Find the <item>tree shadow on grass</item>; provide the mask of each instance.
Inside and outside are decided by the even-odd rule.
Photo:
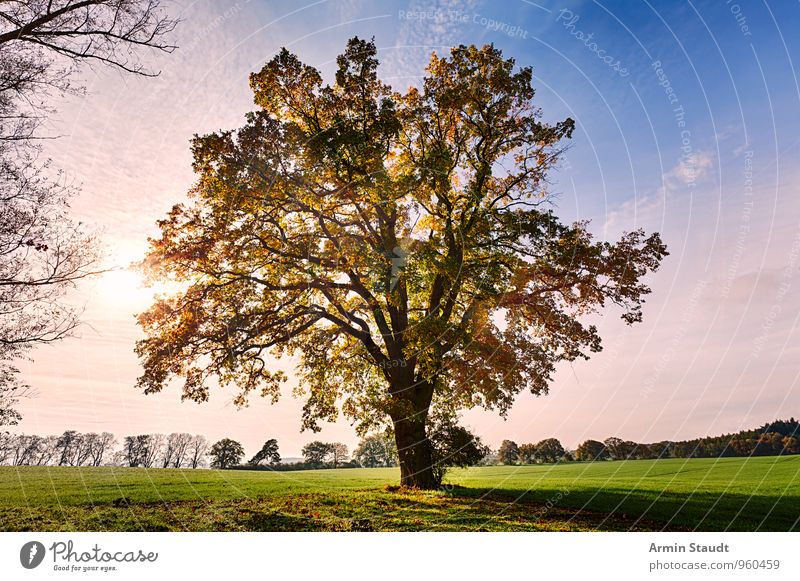
[[[269,497],[138,503],[127,499],[89,506],[58,506],[0,507],[0,530],[11,531],[408,531],[574,531],[615,530],[783,531],[798,530],[798,495],[780,497],[698,492],[691,494],[618,489],[572,490],[554,487],[526,490],[454,487],[439,491],[367,489],[274,495]]]
[[[620,530],[624,528],[671,531],[690,530],[714,532],[723,531],[800,531],[800,499],[796,494],[779,496],[751,495],[732,492],[710,492],[700,491],[685,493],[648,490],[603,489],[595,490],[571,490],[567,488],[540,488],[528,491],[524,490],[489,488],[456,488],[447,491],[451,497],[461,499],[488,500],[523,507],[535,515],[547,515],[554,511],[572,511],[575,519],[585,519],[589,522],[597,522],[597,530]]]
[[[324,526],[307,516],[297,515],[290,515],[274,511],[268,511],[266,512],[256,513],[248,518],[241,521],[241,527],[248,531],[261,532],[300,532],[326,530]]]

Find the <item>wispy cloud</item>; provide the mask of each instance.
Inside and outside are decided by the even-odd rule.
[[[473,0],[462,1],[456,0],[413,0],[407,6],[393,15],[397,20],[398,26],[394,50],[387,54],[384,60],[388,72],[398,80],[392,85],[401,90],[406,85],[411,85],[421,78],[429,61],[431,52],[437,50],[440,54],[445,49],[459,43],[459,38],[468,25],[469,20],[458,16],[475,11],[477,3]]]
[[[714,160],[710,152],[704,151],[697,151],[681,158],[675,166],[663,175],[664,186],[668,189],[680,188],[695,185],[709,177],[714,167]]]

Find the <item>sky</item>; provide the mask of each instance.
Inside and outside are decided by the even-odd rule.
[[[800,82],[800,5],[795,2],[600,2],[555,0],[363,2],[357,1],[184,0],[170,5],[181,20],[174,54],[147,56],[158,78],[134,78],[103,68],[81,72],[89,92],[83,97],[57,98],[50,129],[63,137],[46,143],[46,152],[81,190],[72,205],[73,215],[101,232],[111,266],[122,268],[143,256],[158,221],[193,184],[189,143],[192,135],[239,127],[253,105],[247,79],[284,46],[331,79],[336,57],[351,36],[375,37],[383,80],[400,90],[419,83],[432,50],[442,54],[455,44],[494,44],[521,66],[532,66],[537,103],[548,122],[573,117],[577,128],[560,166],[550,177],[562,221],[591,220],[590,230],[603,241],[637,228],[660,232],[671,254],[651,278],[643,324],[627,327],[611,308],[598,322],[605,348],[589,360],[560,365],[548,396],[520,395],[506,419],[478,409],[466,412],[462,421],[496,449],[504,438],[527,443],[555,436],[571,449],[587,438],[617,437],[644,442],[714,435],[752,428],[772,419],[799,415],[800,336],[797,325],[800,314]],[[178,385],[147,397],[133,386],[141,370],[132,347],[141,335],[133,316],[147,307],[151,294],[123,270],[80,287],[71,300],[85,307],[84,324],[73,338],[35,350],[19,367],[38,394],[19,405],[24,417],[16,431],[49,435],[69,429],[127,434],[184,431],[239,440],[250,455],[268,438],[278,438],[282,456],[298,456],[303,445],[314,439],[357,444],[354,429],[343,419],[318,433],[300,432],[301,400],[291,397],[292,379],[278,405],[255,398],[245,410],[232,405],[235,392],[217,389],[207,404],[181,403]],[[275,362],[291,375],[292,361]]]

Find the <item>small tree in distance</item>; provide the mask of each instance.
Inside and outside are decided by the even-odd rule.
[[[275,465],[279,464],[281,460],[278,443],[276,439],[269,439],[264,444],[261,449],[247,463],[254,466],[258,466],[261,462],[266,461],[271,465]]]
[[[384,467],[395,466],[397,463],[397,454],[396,445],[393,438],[389,435],[382,433],[365,436],[360,442],[353,455],[354,459],[363,467]]]
[[[349,454],[348,448],[345,444],[338,442],[330,444],[330,452],[329,456],[334,468],[336,468],[343,463],[347,462]]]
[[[331,445],[327,443],[319,441],[313,441],[303,446],[302,453],[305,463],[317,467],[322,467],[327,460],[331,452]]]
[[[305,463],[313,467],[323,467],[327,464],[334,468],[336,468],[348,460],[348,450],[345,444],[337,442],[333,443],[329,443],[318,441],[313,441],[303,447],[302,452]]]
[[[187,451],[188,459],[188,464],[193,470],[203,465],[204,460],[203,460],[207,453],[208,449],[208,443],[206,439],[203,435],[196,435],[191,438]]]
[[[93,466],[100,466],[106,456],[113,448],[117,442],[113,434],[108,432],[104,432],[101,434],[94,434],[90,444],[90,454]]]
[[[122,457],[124,460],[124,464],[130,467],[136,467],[144,465],[144,459],[149,439],[149,435],[140,435],[134,436],[130,435],[125,437],[123,442]]]
[[[595,440],[589,439],[580,444],[576,451],[576,459],[583,461],[605,460],[609,457],[608,452],[603,442]]]
[[[549,462],[553,463],[559,461],[565,456],[566,452],[559,440],[555,438],[549,438],[543,440],[536,444],[536,454],[537,458],[544,462]]]
[[[516,464],[520,458],[520,450],[518,446],[514,441],[504,439],[498,451],[498,461],[503,464]]]
[[[627,459],[628,447],[625,440],[615,437],[609,437],[604,440],[604,444],[609,454],[609,458],[612,460],[623,460]]]
[[[528,443],[519,445],[519,459],[521,463],[526,464],[532,464],[536,462],[536,445],[532,443]]]
[[[165,469],[166,467],[180,468],[184,463],[190,445],[193,437],[187,433],[171,433],[167,438],[166,443],[164,447],[162,459],[162,465]]]
[[[213,445],[209,452],[211,459],[211,466],[214,468],[225,469],[240,464],[244,456],[244,451],[242,445],[238,442],[228,438],[224,438]]]

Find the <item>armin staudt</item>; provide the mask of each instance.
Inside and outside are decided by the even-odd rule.
[[[728,543],[721,543],[714,545],[710,545],[700,544],[692,542],[687,545],[683,545],[676,543],[669,545],[658,545],[652,542],[648,552],[669,553],[681,553],[685,552],[696,553],[726,553],[730,551]]]

